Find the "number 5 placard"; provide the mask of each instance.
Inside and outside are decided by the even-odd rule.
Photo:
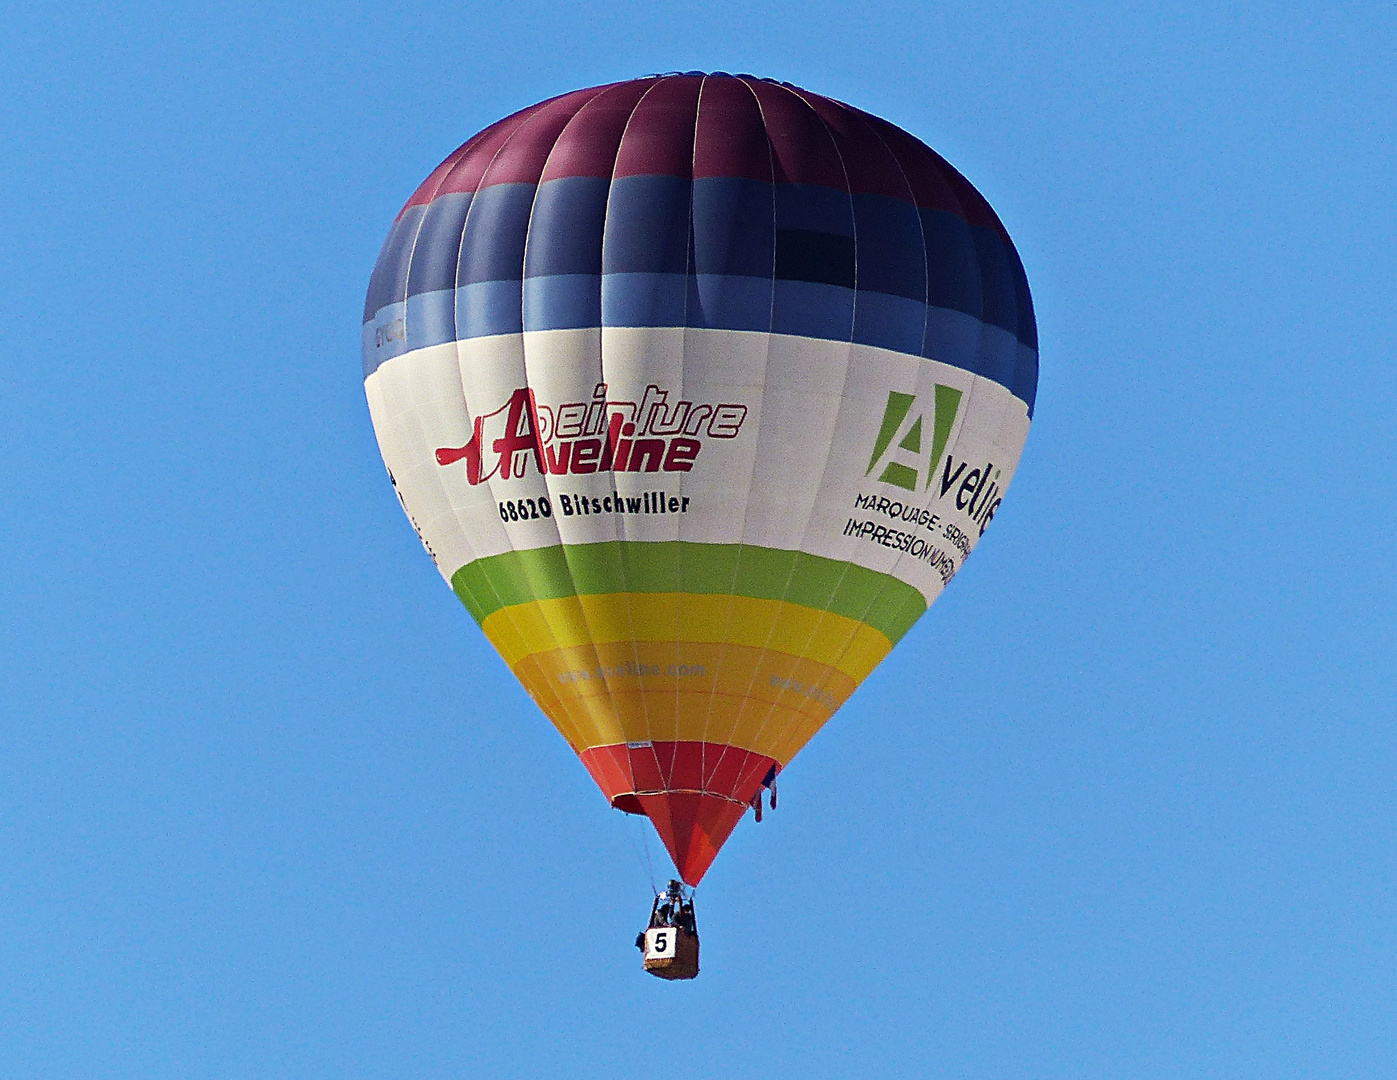
[[[644,960],[671,958],[675,956],[677,937],[677,929],[669,927],[647,929],[645,936]]]

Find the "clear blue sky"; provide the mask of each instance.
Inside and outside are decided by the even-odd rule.
[[[0,528],[0,1076],[22,1078],[870,1077],[1163,1078],[1391,1077],[1397,1070],[1397,697],[1394,693],[1397,274],[1397,17],[1383,4],[768,4],[413,4],[18,5],[0,17],[0,257],[4,286]],[[1035,293],[1043,350],[1036,420],[1010,496],[963,575],[782,778],[782,806],[761,825],[743,824],[699,890],[705,972],[693,985],[644,977],[630,942],[649,908],[642,828],[613,812],[424,557],[386,482],[362,393],[358,326],[367,277],[392,216],[427,171],[470,134],[509,111],[577,86],[690,67],[782,77],[888,117],[927,140],[982,189],[1015,237]]]

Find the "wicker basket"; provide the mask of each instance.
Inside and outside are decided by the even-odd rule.
[[[658,977],[671,980],[691,979],[697,976],[699,969],[699,937],[681,927],[663,926],[651,928],[645,932],[645,949],[644,970]]]

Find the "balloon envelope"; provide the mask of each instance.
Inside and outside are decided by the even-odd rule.
[[[372,273],[362,328],[366,391],[382,454],[402,504],[438,569],[615,807],[650,817],[685,881],[696,885],[753,798],[822,726],[945,587],[996,513],[1025,443],[1037,382],[1037,339],[1026,277],[1004,227],[972,185],[918,140],[886,121],[795,87],[745,76],[684,74],[589,88],[532,106],[478,133],[436,168],[399,213]]]

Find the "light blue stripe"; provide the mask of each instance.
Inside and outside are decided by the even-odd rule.
[[[836,286],[731,275],[620,273],[600,276],[584,274],[529,278],[522,283],[522,301],[529,331],[599,326],[670,327],[689,326],[774,333],[849,342],[852,317],[855,341],[937,360],[998,382],[1025,402],[1031,402],[1037,387],[1037,353],[1008,331],[963,313],[881,293],[859,292],[854,309],[855,291]],[[388,359],[416,349],[457,340],[521,332],[521,281],[499,281],[425,293],[382,307],[362,329],[365,377]]]
[[[773,285],[771,277],[710,274],[697,274],[691,279],[686,325],[708,328],[757,331],[768,331],[771,325]]]
[[[522,280],[516,278],[512,280],[475,282],[457,287],[455,296],[456,332],[459,340],[522,332]]]
[[[362,341],[365,377],[387,360],[410,351],[457,340],[455,313],[455,294],[450,290],[439,290],[410,297],[406,303],[401,302],[384,306],[363,328]]]
[[[921,351],[928,306],[924,302],[884,293],[858,290],[856,300],[854,326],[854,338],[856,342],[916,355]]]
[[[560,274],[551,276],[525,277],[523,285],[523,327],[530,331],[595,327],[602,324],[602,276],[598,274]]]
[[[683,274],[638,272],[604,274],[601,285],[602,325],[612,327],[657,327],[685,325],[687,276]]]
[[[951,309],[931,307],[927,309],[926,333],[920,352],[923,356],[980,373],[977,358],[980,352],[982,323],[972,316]]]
[[[986,324],[962,312],[930,306],[927,310],[927,332],[921,355],[987,377],[1015,393],[1014,378],[1024,350],[1015,335],[1004,329]]]
[[[406,308],[406,351],[456,340],[456,326],[454,296],[451,290],[440,290],[408,297]]]
[[[776,279],[771,332],[846,342],[851,341],[854,309],[854,290],[844,286],[802,281]]]
[[[405,336],[404,302],[382,306],[373,317],[362,326],[362,345],[364,374],[366,378],[384,362],[407,351]]]

